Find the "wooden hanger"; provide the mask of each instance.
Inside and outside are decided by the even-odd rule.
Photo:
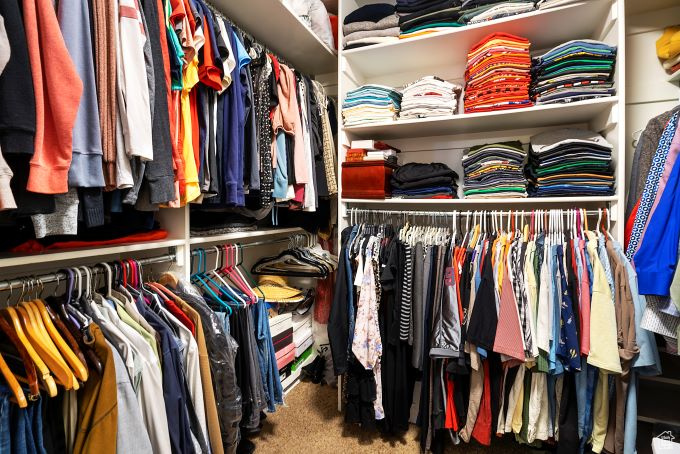
[[[51,339],[63,356],[77,378],[82,382],[87,381],[88,375],[87,369],[67,343],[52,322],[44,304],[41,300],[36,300],[28,304],[30,305],[38,315],[39,324],[44,328],[49,335]]]
[[[27,400],[21,387],[21,386],[0,353],[0,372],[3,376],[14,397],[16,400],[16,402],[20,408],[27,408]]]
[[[56,382],[51,375],[50,370],[33,346],[27,337],[22,327],[21,321],[14,307],[9,307],[2,310],[2,312],[11,324],[15,331],[19,340],[27,351],[39,372],[40,378],[47,389],[49,397],[53,397],[56,396],[57,392]]]
[[[9,340],[14,346],[22,360],[26,376],[24,377],[14,375],[18,380],[28,384],[29,388],[29,399],[39,396],[40,392],[35,365],[32,360],[26,349],[18,338],[16,333],[7,321],[2,317],[0,317],[0,330],[3,331]]]
[[[31,341],[36,350],[60,383],[68,390],[74,389],[74,377],[71,371],[60,356],[56,348],[51,347],[45,343],[41,335],[38,333],[34,323],[27,309],[22,306],[17,306],[16,311],[28,337]]]

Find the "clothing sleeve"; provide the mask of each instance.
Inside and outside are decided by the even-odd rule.
[[[118,91],[126,154],[130,157],[137,156],[144,160],[153,160],[153,154],[150,99],[146,71],[144,48],[147,38],[141,17],[141,13],[134,0],[120,0],[119,7],[119,42],[121,50],[118,63],[119,68]]]
[[[634,257],[634,262],[638,276],[639,288],[639,293],[645,295],[669,296],[670,287],[678,260],[678,242],[680,238],[680,202],[677,198],[678,182],[680,178],[680,166],[677,162],[673,168],[668,182],[657,207],[652,216],[643,237],[641,245]]]
[[[350,234],[343,234],[343,246],[340,251],[336,279],[336,287],[330,312],[328,324],[328,334],[333,362],[335,376],[343,374],[347,371],[348,361],[348,335],[349,331],[348,308],[348,292],[353,290],[347,288],[347,272],[344,257],[346,253],[347,241]]]

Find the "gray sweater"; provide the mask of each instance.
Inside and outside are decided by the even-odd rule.
[[[87,0],[60,0],[58,8],[58,19],[63,38],[72,60],[83,83],[83,90],[73,131],[73,140],[72,145],[73,151],[71,165],[69,169],[68,181],[69,187],[101,187],[105,185],[102,167],[102,151],[101,136],[94,70],[89,10]]]

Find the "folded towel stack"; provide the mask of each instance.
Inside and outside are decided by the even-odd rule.
[[[410,38],[440,31],[444,31],[464,25],[459,19],[461,7],[461,0],[397,0],[396,10],[399,15],[400,39]]]
[[[343,24],[344,49],[351,49],[370,45],[398,40],[399,32],[399,19],[395,11],[394,5],[383,3],[365,5],[353,11],[345,17]]]
[[[595,40],[584,39],[569,41],[554,48],[545,54],[534,59],[532,70],[532,81],[531,95],[536,104],[564,103],[612,96],[616,94],[613,79],[617,48]]]
[[[519,141],[474,146],[469,149],[463,157],[464,179],[464,198],[527,197],[527,181],[524,175],[524,163],[527,155]]]
[[[463,2],[460,20],[466,24],[474,24],[528,12],[532,11],[536,8],[533,0],[468,0]]]
[[[527,172],[530,181],[529,192],[531,197],[582,196],[606,196],[614,194],[614,176],[611,159],[613,146],[598,133],[580,129],[560,129],[542,133],[532,137]]]
[[[469,51],[465,75],[466,80],[465,103],[465,113],[489,111],[527,107],[532,105],[529,95],[529,88],[531,81],[531,58],[529,54],[530,42],[524,38],[505,33],[495,33],[486,37]]]
[[[680,71],[680,25],[667,27],[662,35],[656,42],[657,55],[662,62],[663,68],[670,74]]]
[[[391,177],[390,184],[392,188],[392,196],[396,198],[450,199],[457,197],[457,182],[458,176],[456,172],[449,168],[446,164],[440,163],[409,163],[400,167],[394,171]]]
[[[348,93],[342,105],[342,114],[344,122],[346,126],[368,123],[395,120],[400,110],[401,94],[392,88],[380,85],[372,84],[362,86]]]
[[[461,87],[434,76],[426,76],[404,87],[402,91],[402,97],[400,115],[400,119],[419,118],[448,115],[452,115],[456,112],[458,97],[461,91]]]

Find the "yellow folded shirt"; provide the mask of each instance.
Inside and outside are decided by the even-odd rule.
[[[680,54],[680,25],[666,27],[663,34],[656,42],[657,54],[659,58],[666,59],[673,58],[679,54]]]

